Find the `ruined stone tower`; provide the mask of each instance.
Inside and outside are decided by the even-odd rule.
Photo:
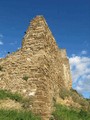
[[[21,49],[7,56],[7,57],[0,60],[0,64],[3,68],[3,69],[0,73],[0,89],[6,89],[11,91],[12,92],[16,92],[20,93],[26,97],[32,99],[32,103],[29,105],[29,109],[33,111],[35,113],[37,113],[41,115],[43,120],[49,120],[51,114],[53,110],[53,105],[56,100],[57,103],[57,98],[59,97],[59,93],[63,86],[67,89],[69,90],[70,89],[72,84],[71,81],[70,68],[68,59],[66,54],[66,50],[64,49],[59,49],[53,36],[43,16],[37,16],[31,21],[30,25],[27,30],[22,42],[22,46]],[[26,80],[24,79],[27,78]]]

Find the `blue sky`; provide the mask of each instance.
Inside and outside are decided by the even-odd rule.
[[[73,88],[75,88],[76,89],[86,97],[90,97],[90,62],[90,0],[41,0],[0,0],[0,58],[5,56],[8,52],[12,52],[18,49],[21,45],[22,39],[30,21],[33,18],[37,15],[43,15],[45,18],[55,38],[57,43],[60,48],[66,48],[68,56],[70,60],[73,82]],[[88,89],[86,89],[88,84],[89,83]],[[79,73],[76,75],[74,74]],[[85,84],[86,86],[83,85]]]

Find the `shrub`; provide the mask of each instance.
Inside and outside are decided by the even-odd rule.
[[[29,77],[27,76],[23,76],[23,80],[27,81]]]

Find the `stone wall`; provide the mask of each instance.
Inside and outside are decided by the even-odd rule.
[[[32,103],[29,106],[29,110],[30,108],[33,112],[41,115],[43,120],[49,120],[51,113],[53,110],[53,105],[59,96],[60,89],[64,86],[68,89],[72,88],[71,87],[71,78],[69,66],[69,62],[66,55],[66,51],[58,48],[54,38],[45,20],[42,16],[37,16],[36,18],[31,21],[30,25],[27,30],[22,42],[22,46],[21,49],[12,54],[8,55],[6,58],[0,60],[0,65],[2,68],[0,71],[0,89],[6,89],[11,91],[20,93],[25,97],[32,99]]]
[[[68,90],[71,89],[72,85],[71,73],[70,72],[70,67],[68,57],[67,59],[66,49],[60,49],[61,55],[62,65],[63,67],[62,72],[63,76],[62,74],[65,86]]]

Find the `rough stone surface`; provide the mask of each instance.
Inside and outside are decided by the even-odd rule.
[[[72,97],[68,96],[70,97],[66,97],[65,99],[59,98],[58,97],[57,102],[65,106],[67,106],[72,107],[77,109],[77,108],[81,109],[81,105],[80,104],[73,101]]]
[[[51,112],[53,111],[53,105],[55,100],[57,103],[58,96],[59,98],[59,93],[63,86],[69,90],[70,89],[72,84],[71,79],[69,62],[66,54],[66,50],[64,49],[59,49],[51,32],[43,16],[37,16],[31,21],[30,25],[27,30],[22,42],[22,48],[17,51],[7,56],[6,58],[0,59],[0,68],[1,66],[0,73],[0,89],[6,89],[11,91],[12,92],[16,92],[21,93],[24,97],[28,97],[33,99],[32,105],[30,105],[30,109],[35,113],[37,113],[41,115],[43,120],[49,120]]]

